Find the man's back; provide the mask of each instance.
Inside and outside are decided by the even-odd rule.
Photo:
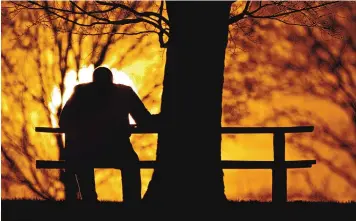
[[[86,124],[85,122],[90,123],[89,128],[97,129],[101,131],[106,131],[110,132],[112,128],[113,129],[120,129],[129,127],[129,118],[128,118],[130,107],[130,90],[132,89],[124,85],[119,85],[113,84],[108,86],[104,88],[99,87],[93,83],[81,85],[77,88],[78,109],[78,113],[77,113],[80,118],[82,124]]]
[[[100,153],[111,154],[115,152],[123,152],[130,151],[129,139],[130,135],[129,130],[129,114],[131,113],[136,122],[146,124],[151,116],[131,87],[118,84],[111,84],[103,86],[93,83],[89,83],[77,86],[72,97],[68,101],[62,112],[60,122],[60,126],[64,128],[71,128],[70,132],[66,132],[66,139],[68,136],[71,145],[76,151],[72,152],[76,155],[85,155],[85,153],[96,154]]]

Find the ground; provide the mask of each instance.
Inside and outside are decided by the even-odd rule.
[[[231,202],[223,208],[200,208],[198,204],[196,207],[187,208],[183,206],[173,207],[168,204],[164,207],[156,207],[148,206],[136,209],[125,208],[120,202],[101,202],[96,205],[90,205],[82,203],[74,205],[63,202],[45,201],[21,200],[1,200],[1,220],[5,221],[12,220],[110,220],[170,220],[178,218],[190,219],[195,217],[199,219],[211,218],[215,217],[215,221],[219,216],[219,220],[242,219],[256,220],[276,218],[276,217],[308,220],[335,219],[341,220],[348,219],[355,216],[356,210],[356,202],[345,203],[329,202],[289,202],[284,205],[278,205],[268,202],[259,202],[255,201],[247,202]]]
[[[164,207],[157,207],[147,206],[136,209],[125,208],[120,202],[101,202],[96,205],[89,205],[81,203],[74,205],[63,202],[45,201],[21,200],[1,200],[1,220],[5,221],[12,220],[73,220],[170,220],[180,218],[189,220],[193,218],[200,220],[208,217],[221,220],[241,219],[246,220],[252,220],[269,219],[278,217],[285,218],[309,220],[334,219],[342,220],[346,219],[348,220],[355,216],[356,210],[356,202],[345,203],[329,202],[289,202],[283,205],[277,205],[267,202],[258,202],[254,201],[248,202],[231,202],[223,208],[200,208],[198,204],[193,208],[186,208],[183,206],[173,207],[168,204]]]

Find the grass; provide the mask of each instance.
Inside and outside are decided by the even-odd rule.
[[[125,208],[123,204],[119,202],[101,202],[95,205],[88,205],[80,202],[75,205],[60,201],[22,200],[1,200],[1,220],[6,221],[11,220],[32,220],[36,221],[44,220],[48,221],[57,220],[104,220],[102,221],[111,220],[175,220],[180,217],[189,220],[195,217],[199,220],[209,218],[219,217],[219,220],[241,219],[242,215],[247,220],[259,218],[262,219],[269,219],[277,217],[282,218],[299,218],[303,220],[319,219],[336,219],[341,220],[348,219],[355,216],[356,210],[356,202],[343,203],[333,202],[309,202],[297,201],[291,202],[281,205],[274,204],[270,202],[249,201],[229,202],[229,204],[223,207],[210,207],[206,205],[196,204],[191,207],[184,206],[184,203],[178,205],[175,203],[168,203],[159,207],[149,206],[143,206],[142,208],[134,209]]]

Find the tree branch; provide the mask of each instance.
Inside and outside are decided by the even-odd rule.
[[[246,15],[248,14],[248,10],[251,3],[251,1],[247,1],[244,8],[243,12],[238,15],[234,16],[229,18],[229,24],[232,24],[243,19],[245,16]]]
[[[98,22],[93,22],[88,24],[80,23],[75,20],[72,20],[67,17],[65,17],[55,12],[50,10],[51,9],[53,9],[53,7],[47,6],[43,6],[35,2],[30,2],[40,7],[44,10],[51,14],[52,14],[64,20],[72,23],[79,26],[90,27],[97,25],[105,25],[109,24],[120,25],[133,24],[143,22],[153,23],[141,18],[131,19],[126,19],[115,21],[114,21],[107,19],[101,18],[97,19],[102,21],[101,22],[97,21]],[[72,11],[66,10],[69,13],[73,13]],[[90,15],[91,16],[95,18],[96,18],[96,16]],[[79,13],[82,14],[84,13]]]
[[[285,16],[300,12],[307,11],[313,9],[315,9],[323,7],[327,5],[329,5],[337,3],[337,1],[332,1],[334,2],[327,2],[319,5],[307,7],[300,9],[290,9],[291,11],[280,13],[275,14],[271,15],[260,16],[256,16],[252,14],[248,14],[249,17],[256,18],[273,18]]]
[[[117,3],[119,2],[111,3],[113,2],[99,1],[95,1],[98,3],[102,5],[106,5],[116,7],[120,7],[120,8],[128,11],[137,16],[142,17],[148,17],[153,16],[158,18],[158,20],[162,20],[163,21],[168,25],[170,24],[168,19],[166,18],[160,13],[159,14],[154,12],[139,12],[130,7],[123,4]],[[163,0],[161,2],[161,4],[162,6],[164,1]]]

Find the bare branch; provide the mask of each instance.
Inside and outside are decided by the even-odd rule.
[[[307,7],[299,9],[290,9],[290,11],[269,15],[258,15],[248,14],[249,17],[256,18],[273,18],[285,16],[293,14],[300,12],[306,11],[319,8],[325,7],[325,6],[337,3],[337,1],[331,1],[333,2],[328,2],[324,3],[314,6]]]
[[[148,31],[141,31],[129,33],[130,32],[114,32],[116,33],[108,32],[92,33],[85,32],[84,34],[86,35],[93,36],[111,35],[134,35],[147,34],[151,34],[153,33],[158,34],[158,32],[156,31],[146,30]],[[83,34],[82,32],[73,31],[72,34],[80,35],[84,35]]]
[[[154,12],[138,12],[132,8],[123,4],[121,4],[117,2],[113,3],[114,2],[98,1],[96,2],[103,5],[107,5],[115,7],[119,7],[132,13],[137,16],[142,17],[147,17],[149,18],[151,16],[157,17],[158,19],[163,21],[168,25],[170,24],[168,19],[163,16],[161,12],[159,14]],[[162,6],[164,1],[162,0],[161,2],[161,6]]]
[[[251,1],[247,1],[244,8],[243,12],[238,15],[234,16],[229,18],[229,24],[232,24],[243,19],[245,16],[246,15],[248,14],[248,10],[251,3]]]
[[[36,2],[31,1],[30,3],[38,7],[34,9],[42,9],[46,11],[50,16],[54,16],[74,24],[78,26],[89,27],[109,25],[124,25],[141,23],[148,24],[160,31],[154,31],[159,34],[160,41],[164,35],[169,35],[168,29],[163,28],[162,21],[168,25],[169,21],[162,14],[163,7],[160,11],[160,14],[152,12],[139,12],[132,8],[128,6],[117,2],[113,3],[111,2],[97,1],[98,4],[102,5],[111,6],[110,9],[102,10],[90,11],[88,12],[78,4],[73,1],[70,2],[73,7],[72,10],[65,9],[53,7],[49,6],[47,2],[43,5]],[[119,8],[125,10],[129,12],[137,18],[128,18],[116,20],[111,20],[98,15],[115,10],[115,9]],[[80,22],[76,19],[72,19],[59,13],[60,12],[67,14],[80,15],[85,15],[93,18],[96,20],[88,23]],[[28,9],[29,7],[22,4],[17,4]],[[162,39],[161,46],[166,47]],[[158,20],[153,19],[152,17],[158,18]],[[137,33],[132,33],[130,35],[134,35]],[[143,32],[136,32],[139,33],[145,33]]]
[[[72,23],[79,26],[90,27],[97,25],[105,25],[110,24],[119,25],[134,24],[142,22],[147,22],[152,24],[152,22],[146,21],[145,20],[141,18],[131,19],[126,19],[115,21],[103,18],[97,19],[102,21],[92,22],[88,24],[80,23],[75,20],[70,19],[67,17],[65,17],[49,9],[53,9],[53,7],[46,6],[48,5],[43,6],[35,2],[30,2],[40,7],[49,13],[54,15],[64,20]],[[90,15],[91,16],[95,18],[96,18],[96,16]],[[71,12],[73,11],[68,11]]]
[[[164,40],[164,33],[162,29],[161,29],[158,35],[159,35],[159,40],[161,48],[165,48],[167,46],[168,42],[165,43]],[[163,27],[162,22],[163,19],[161,18],[164,18],[162,14],[163,14],[164,2],[163,0],[162,0],[159,8],[159,12],[160,16],[158,22],[161,27]]]
[[[277,5],[282,6],[283,2],[279,2],[271,4],[264,4],[266,5],[259,4],[259,7],[254,10],[250,12],[249,12],[247,7],[246,6],[249,6],[249,0],[246,4],[245,8],[241,14],[234,16],[229,19],[229,24],[232,24],[237,22],[245,18],[257,18],[261,19],[265,18],[278,20],[279,21],[283,21],[280,19],[275,19],[279,17],[284,17],[290,15],[304,12],[305,11],[315,10],[316,9],[325,7],[325,6],[337,3],[337,1],[327,2],[319,4],[314,6],[310,6],[299,9],[297,9],[285,7],[287,10],[287,12],[283,12],[274,14],[260,15],[254,15],[262,9],[268,7],[275,5]],[[284,23],[288,24],[297,25],[295,24],[284,21]],[[302,24],[298,24],[299,25],[304,25]]]

